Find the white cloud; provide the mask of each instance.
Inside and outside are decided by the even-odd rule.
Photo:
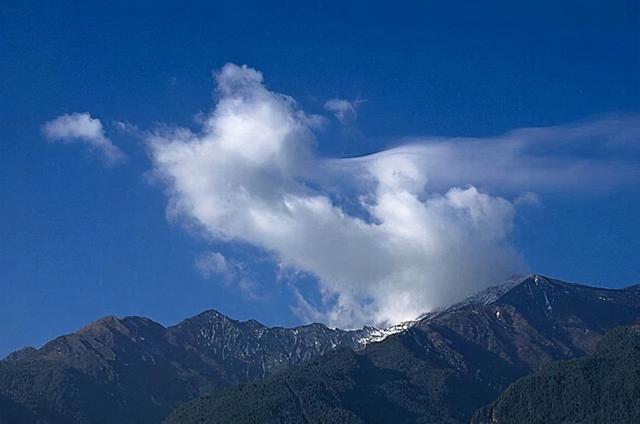
[[[89,113],[74,113],[63,115],[45,123],[42,128],[43,133],[46,138],[51,141],[59,141],[65,143],[85,143],[88,147],[102,156],[106,163],[111,164],[120,161],[124,159],[124,153],[105,136],[104,130],[101,121],[96,118],[92,118]]]
[[[472,184],[487,191],[517,195],[525,191],[558,192],[576,191],[582,192],[632,186],[640,181],[640,115],[622,117],[610,117],[555,127],[517,129],[493,138],[453,138],[419,137],[403,139],[399,146],[369,156],[329,161],[330,174],[345,178],[355,175],[354,168],[366,169],[378,161],[391,161],[408,163],[421,170],[430,190],[441,191],[454,186]]]
[[[231,271],[231,269],[224,255],[218,252],[208,252],[197,257],[194,265],[203,277],[207,278],[218,275],[228,278]]]
[[[526,205],[540,205],[541,203],[540,197],[536,193],[530,192],[524,192],[516,197],[513,202],[515,206]]]
[[[245,294],[252,298],[256,299],[261,297],[257,293],[257,288],[255,282],[244,270],[242,264],[228,260],[221,252],[207,252],[198,256],[194,262],[195,269],[200,273],[202,277],[207,278],[219,277],[224,284],[229,285],[233,284],[241,290]]]
[[[347,124],[353,123],[357,117],[357,106],[362,102],[361,100],[355,101],[350,101],[345,99],[336,98],[328,100],[324,105],[324,108],[328,111],[333,113],[336,118],[340,123]]]
[[[585,185],[618,184],[637,176],[637,151],[629,145],[637,118],[613,119],[559,127],[519,130],[492,139],[413,139],[406,145],[356,159],[321,159],[314,153],[315,139],[308,118],[291,98],[266,89],[260,71],[228,64],[216,76],[220,97],[214,111],[207,117],[199,134],[180,128],[159,130],[147,137],[155,172],[167,187],[170,217],[184,220],[213,238],[249,243],[270,252],[281,265],[315,276],[325,304],[314,305],[302,296],[296,309],[308,317],[322,318],[331,325],[351,327],[369,323],[381,325],[400,322],[442,305],[527,268],[508,240],[516,211],[514,202],[503,197],[534,199],[529,191],[575,190]],[[595,160],[584,148],[611,149],[607,160]],[[223,262],[216,255],[211,266],[218,269]]]

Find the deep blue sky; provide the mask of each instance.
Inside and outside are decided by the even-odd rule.
[[[537,1],[533,2],[487,1],[304,2],[300,1],[232,2],[184,6],[155,1],[134,7],[116,3],[12,2],[1,7],[0,18],[0,356],[27,344],[39,345],[55,335],[72,331],[102,315],[146,315],[167,325],[211,307],[237,318],[255,318],[268,324],[292,325],[300,322],[288,307],[292,296],[285,287],[267,282],[275,279],[261,252],[220,245],[217,249],[242,249],[244,257],[253,256],[252,273],[271,288],[269,299],[250,299],[229,286],[202,278],[193,268],[194,257],[212,247],[166,220],[164,193],[144,179],[150,163],[136,138],[112,130],[114,121],[128,121],[146,129],[160,122],[194,126],[194,114],[212,108],[212,72],[228,62],[245,63],[263,72],[270,88],[295,97],[306,111],[321,113],[323,102],[332,97],[367,100],[358,109],[357,129],[347,134],[334,128],[320,136],[319,151],[327,156],[361,155],[384,148],[396,135],[491,136],[516,128],[562,124],[602,114],[640,112],[640,16],[639,1]],[[559,278],[614,287],[640,282],[640,225],[636,214],[640,206],[640,189],[635,192],[548,196],[518,217],[514,242],[534,271]],[[43,122],[65,113],[88,111],[102,120],[112,139],[130,156],[126,164],[108,169],[78,148],[45,143],[39,130]]]

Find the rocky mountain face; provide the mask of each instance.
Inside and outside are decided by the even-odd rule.
[[[242,322],[233,320],[215,311],[208,311],[168,328],[143,317],[108,317],[98,320],[75,333],[57,338],[39,349],[28,348],[15,352],[0,362],[0,422],[77,423],[153,423],[161,421],[176,404],[216,390],[271,375],[285,368],[303,363],[336,348],[359,349],[380,332],[373,328],[351,331],[336,330],[317,324],[294,328],[269,328],[253,320]]]
[[[609,332],[599,341],[595,352],[583,358],[559,362],[544,366],[541,370],[519,380],[508,388],[493,404],[478,411],[472,419],[472,424],[528,424],[571,423],[592,424],[603,423],[634,424],[640,422],[640,327],[636,326],[618,328]]]
[[[617,326],[633,324],[640,319],[640,291],[634,288],[615,290],[582,286],[533,275],[491,288],[444,310],[428,314],[399,333],[357,351],[341,349],[259,382],[237,386],[193,401],[176,409],[165,422],[170,423],[307,423],[317,422],[378,423],[392,422],[468,423],[477,409],[494,401],[511,383],[551,362],[579,357],[592,352],[604,333]]]

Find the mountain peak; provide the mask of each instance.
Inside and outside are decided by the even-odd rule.
[[[78,331],[78,334],[85,334],[97,331],[108,329],[112,330],[116,329],[121,332],[125,331],[126,327],[123,323],[123,319],[113,315],[109,315],[104,317],[100,318],[89,324],[85,326]]]
[[[186,319],[179,323],[176,327],[179,327],[190,324],[202,325],[203,321],[208,324],[219,323],[239,323],[235,320],[214,309],[210,309],[202,312],[196,315]]]
[[[203,317],[204,318],[210,318],[225,319],[229,320],[232,319],[217,310],[213,309],[209,309],[202,312],[198,314],[191,318]]]
[[[246,326],[255,329],[262,329],[267,328],[265,325],[258,321],[254,319],[248,319],[250,320],[242,321],[242,323]]]
[[[132,332],[137,332],[141,329],[145,329],[149,328],[153,329],[164,328],[163,326],[150,319],[145,317],[135,316],[118,317],[112,315],[108,315],[93,322],[80,329],[77,333],[79,335],[105,331],[116,332],[128,335]]]
[[[520,309],[529,313],[547,315],[556,312],[573,308],[577,302],[585,302],[599,309],[620,296],[620,290],[594,287],[561,281],[539,274],[530,274],[523,276],[515,276],[496,285],[491,286],[472,295],[461,301],[443,309],[423,315],[417,321],[426,323],[463,309],[479,309],[494,308],[498,305],[508,304]],[[629,291],[638,290],[633,287],[624,289]]]

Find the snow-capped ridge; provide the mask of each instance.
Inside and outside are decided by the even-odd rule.
[[[363,347],[371,343],[375,343],[380,342],[392,335],[400,333],[409,329],[418,323],[431,320],[443,314],[455,311],[466,307],[475,305],[481,307],[486,307],[496,302],[514,288],[528,281],[532,281],[537,285],[549,283],[549,279],[544,276],[536,274],[531,274],[525,276],[519,275],[480,291],[455,304],[422,314],[414,320],[410,320],[381,329],[374,328],[364,337],[359,340]],[[546,307],[550,308],[549,303]]]

